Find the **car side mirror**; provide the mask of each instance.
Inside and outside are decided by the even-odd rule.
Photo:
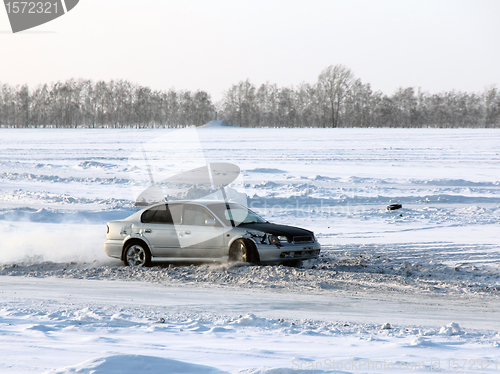
[[[215,219],[206,219],[205,221],[205,225],[210,226],[215,226],[216,224],[216,223]]]

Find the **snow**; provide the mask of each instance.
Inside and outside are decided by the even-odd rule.
[[[203,287],[135,282],[76,279],[68,279],[63,283],[54,278],[18,278],[13,282],[7,277],[1,277],[2,297],[7,300],[0,311],[3,351],[11,363],[17,362],[17,371],[52,368],[63,371],[75,365],[86,370],[93,367],[95,360],[109,359],[121,355],[151,356],[193,364],[210,366],[222,371],[255,370],[268,371],[272,368],[291,369],[294,358],[302,362],[317,362],[334,358],[340,361],[368,359],[431,363],[430,359],[449,360],[462,357],[494,359],[498,351],[496,333],[498,301],[483,300],[483,305],[474,305],[473,300],[468,300],[469,306],[464,306],[464,299],[443,301],[432,297],[416,297],[412,295],[348,294],[336,292],[321,294],[276,291],[272,289],[260,291],[208,286]],[[380,329],[389,319],[392,329]],[[124,362],[118,367],[128,371],[128,365]],[[449,321],[462,320],[464,326]]]
[[[77,365],[72,366],[46,372],[48,374],[69,374],[73,373],[90,374],[134,374],[138,373],[157,374],[171,373],[176,374],[224,374],[220,370],[201,365],[197,365],[169,359],[152,356],[138,355],[116,355],[107,357],[95,359],[91,359]]]
[[[137,209],[133,206],[136,190],[142,187],[130,158],[141,144],[147,149],[155,139],[174,139],[176,130],[36,129],[0,129],[0,228],[2,232],[0,255],[0,373],[297,373],[342,372],[356,373],[393,372],[453,372],[454,362],[464,371],[498,372],[500,337],[497,314],[500,306],[500,172],[500,132],[490,129],[246,129],[214,122],[196,130],[193,157],[211,162],[227,162],[237,164],[243,173],[230,188],[233,196],[246,192],[248,205],[271,221],[313,229],[323,248],[321,257],[301,268],[215,264],[174,266],[166,264],[147,269],[131,269],[104,254],[105,222],[126,217]],[[163,164],[160,158],[154,165],[162,177],[192,164],[187,160]],[[404,208],[388,212],[387,205],[400,203]],[[153,154],[158,156],[157,140]]]

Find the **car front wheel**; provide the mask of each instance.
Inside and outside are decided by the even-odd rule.
[[[231,246],[229,254],[229,261],[234,262],[252,263],[257,264],[259,263],[259,257],[256,249],[252,242],[247,240],[241,239],[237,239]]]
[[[125,251],[124,257],[124,261],[125,265],[135,267],[142,267],[149,266],[151,257],[148,249],[144,244],[135,243],[128,246]]]
[[[231,247],[229,259],[233,262],[248,262],[248,249],[246,243],[242,240],[240,239],[233,243]]]

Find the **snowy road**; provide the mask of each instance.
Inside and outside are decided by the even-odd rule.
[[[412,365],[412,372],[428,372],[437,361],[443,367],[453,360],[465,357],[494,364],[498,358],[499,337],[492,330],[498,327],[499,300],[475,296],[457,299],[406,295],[374,295],[370,293],[347,294],[333,291],[308,294],[286,291],[237,289],[228,287],[182,287],[142,282],[0,276],[0,322],[1,350],[0,371],[8,373],[43,372],[50,369],[61,368],[50,373],[99,373],[109,373],[111,367],[120,369],[120,373],[135,373],[139,370],[149,373],[207,373],[211,370],[244,373],[316,373],[312,369],[330,369],[333,361],[342,366],[353,365],[358,369],[345,372],[360,373],[385,372],[376,368],[384,362]],[[392,329],[380,330],[383,323],[390,323]],[[362,363],[373,363],[373,369],[368,366],[359,368]],[[415,365],[423,365],[419,371]]]
[[[204,287],[183,287],[136,282],[41,278],[8,277],[2,276],[0,280],[0,294],[3,301],[9,300],[14,303],[26,304],[33,303],[49,303],[63,310],[67,304],[78,303],[86,305],[113,306],[127,308],[141,306],[145,308],[165,308],[165,310],[199,314],[205,312],[231,317],[251,313],[263,318],[278,319],[309,319],[325,322],[348,321],[354,323],[367,323],[383,325],[386,321],[396,325],[419,325],[431,327],[438,327],[453,321],[465,328],[478,329],[492,329],[499,328],[498,313],[500,309],[500,298],[474,297],[475,296],[451,298],[444,301],[442,297],[405,294],[378,294],[360,292],[353,295],[342,292],[330,291],[316,294],[266,290],[258,290]]]

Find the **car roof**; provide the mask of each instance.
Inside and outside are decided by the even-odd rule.
[[[226,203],[224,200],[216,200],[202,199],[199,199],[195,200],[170,200],[162,202],[155,203],[143,208],[145,209],[157,206],[164,204],[196,204],[205,206],[215,204]],[[227,203],[242,205],[236,202],[228,201]]]

